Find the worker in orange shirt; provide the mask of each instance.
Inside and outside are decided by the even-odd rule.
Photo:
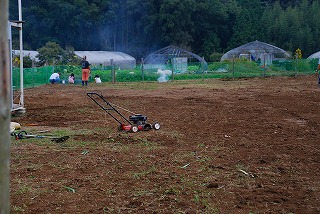
[[[87,60],[86,56],[84,56],[81,62],[82,70],[82,86],[86,85],[87,87],[88,83],[89,75],[91,71],[90,69],[90,65],[88,61]]]

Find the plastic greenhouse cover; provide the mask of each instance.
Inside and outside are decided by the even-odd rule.
[[[111,60],[112,58],[114,63],[120,62],[122,63],[126,62],[129,64],[136,63],[136,59],[131,56],[122,52],[101,51],[75,51],[75,54],[80,57],[86,56],[90,64],[103,64],[110,65]]]
[[[129,55],[122,52],[102,51],[76,51],[74,52],[78,57],[82,58],[83,56],[87,56],[87,60],[88,60],[90,64],[97,65],[101,64],[106,66],[110,65],[112,58],[115,65],[122,65],[122,67],[132,68],[136,66],[136,59],[133,57]],[[23,56],[30,56],[32,60],[37,60],[38,62],[37,54],[39,53],[36,51],[23,50]],[[12,53],[16,55],[17,55],[21,54],[19,50],[13,50]]]

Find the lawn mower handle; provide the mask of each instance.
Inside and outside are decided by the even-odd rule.
[[[121,117],[128,123],[131,125],[132,125],[132,123],[120,113],[117,109],[113,107],[111,103],[106,100],[103,96],[95,92],[87,92],[87,96],[91,99],[102,109],[107,113],[115,120],[121,125],[123,125],[123,123],[116,117],[112,114],[111,115],[110,111],[114,111],[115,112]],[[109,108],[107,108],[102,105],[97,101],[97,97],[101,99]]]

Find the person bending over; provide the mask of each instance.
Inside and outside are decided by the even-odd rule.
[[[54,84],[59,82],[60,78],[60,74],[58,73],[54,73],[50,76],[49,80],[51,84]]]

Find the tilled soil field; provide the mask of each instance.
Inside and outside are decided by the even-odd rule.
[[[25,101],[26,113],[20,116],[13,116],[12,120],[21,124],[23,129],[29,133],[40,133],[71,136],[65,143],[55,143],[46,138],[42,139],[35,138],[18,140],[12,138],[11,155],[11,213],[300,213],[320,213],[320,89],[316,86],[316,76],[300,76],[295,78],[291,77],[284,77],[229,80],[203,80],[191,82],[143,83],[91,84],[87,87],[76,85],[47,85],[25,90]],[[103,95],[109,101],[125,109],[118,109],[126,115],[128,110],[132,113],[147,115],[149,123],[158,122],[162,125],[160,130],[140,131],[136,133],[118,131],[118,124],[87,96],[86,92],[96,92]]]

